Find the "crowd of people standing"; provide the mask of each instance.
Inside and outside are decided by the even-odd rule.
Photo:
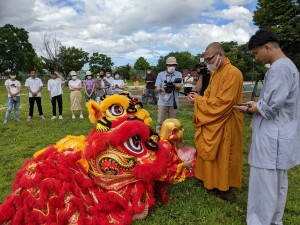
[[[101,102],[101,98],[106,95],[111,95],[116,93],[120,93],[125,90],[126,85],[123,79],[121,79],[120,72],[116,71],[112,74],[111,70],[105,71],[101,69],[100,70],[95,77],[90,70],[86,71],[85,75],[82,81],[74,70],[69,73],[70,80],[66,81],[70,91],[70,104],[71,118],[73,119],[77,118],[84,119],[82,108],[82,97],[84,96],[86,102],[90,100],[95,100],[99,105]],[[47,88],[52,107],[52,115],[51,120],[59,119],[63,119],[63,89],[62,87],[65,82],[65,78],[55,70],[50,71],[50,78],[47,83]],[[35,103],[38,110],[38,116],[43,120],[45,119],[43,111],[41,93],[44,84],[42,80],[38,77],[35,69],[32,69],[24,85],[28,93],[29,111],[27,121],[31,121],[33,118]],[[14,111],[14,120],[20,123],[19,114],[19,110],[21,98],[21,83],[17,79],[17,75],[15,71],[9,71],[9,79],[5,80],[5,85],[8,96],[7,110],[3,124],[5,124],[9,121],[12,110]],[[162,100],[160,102],[161,91],[165,85],[165,80],[161,80],[163,83],[157,84],[157,76],[153,72],[152,68],[148,67],[146,71],[146,75],[144,79],[144,93],[141,100],[144,104],[148,104],[148,99],[151,98],[151,104],[161,106]],[[189,73],[187,77],[183,77],[180,72],[176,71],[178,74],[177,78],[183,79],[182,84],[189,86],[187,94],[191,91],[192,87],[196,86],[194,80]],[[160,85],[162,89],[157,89],[156,85]],[[164,116],[159,121],[163,121],[166,116]],[[180,94],[176,91],[176,95]],[[176,100],[179,96],[175,96]]]
[[[84,93],[85,101],[94,100],[100,104],[102,96],[111,95],[117,93],[121,93],[125,88],[125,82],[120,78],[120,73],[116,71],[113,77],[111,75],[111,71],[106,71],[102,70],[94,77],[91,71],[86,71],[84,80],[79,79],[76,71],[70,71],[70,79],[67,83],[70,91],[70,104],[71,118],[75,120],[77,112],[79,113],[78,118],[84,119],[82,107],[82,93]],[[29,111],[27,121],[31,121],[33,119],[35,103],[37,107],[40,119],[45,120],[42,104],[42,89],[44,85],[42,80],[37,75],[35,69],[31,69],[30,75],[26,80],[24,85],[27,90],[28,94]],[[9,123],[8,122],[13,109],[14,113],[14,120],[17,122],[21,122],[19,116],[19,110],[21,99],[21,94],[22,86],[19,80],[17,80],[17,75],[15,71],[10,71],[8,75],[9,79],[6,80],[4,85],[8,96],[7,108],[3,124]],[[52,115],[51,120],[59,119],[63,119],[63,85],[65,80],[63,76],[56,71],[50,71],[50,78],[47,83],[47,89],[49,93],[49,98],[51,102],[52,110]],[[58,117],[57,115],[57,111],[56,106],[58,106]]]

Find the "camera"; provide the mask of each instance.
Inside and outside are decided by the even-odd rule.
[[[198,68],[200,68],[200,70],[199,75],[202,76],[206,76],[208,73],[209,72],[206,64],[207,63],[201,62],[195,66]]]
[[[170,93],[175,90],[175,84],[177,83],[181,83],[182,81],[182,79],[180,78],[174,78],[176,79],[172,82],[173,81],[168,82],[165,80],[164,82],[165,84],[163,88],[164,88],[165,92]]]

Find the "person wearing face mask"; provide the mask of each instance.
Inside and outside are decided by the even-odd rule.
[[[43,121],[44,119],[43,112],[41,102],[41,92],[43,85],[42,81],[37,76],[35,69],[32,69],[30,72],[30,77],[26,79],[25,86],[27,89],[29,93],[29,115],[27,121],[31,121],[33,117],[34,105],[35,101],[36,103],[38,108],[39,116]]]
[[[82,94],[81,92],[82,84],[81,80],[77,78],[77,75],[75,71],[71,71],[70,73],[71,79],[68,83],[69,89],[71,91],[70,96],[70,103],[71,107],[72,119],[75,119],[75,112],[79,110],[80,114],[79,118],[82,119],[84,118],[82,112],[82,103],[81,105],[82,99]]]
[[[184,79],[184,93],[187,94],[188,94],[192,91],[194,79],[191,75],[189,71],[187,75]]]
[[[92,72],[90,71],[86,71],[85,80],[83,82],[85,93],[85,97],[87,103],[90,99],[95,100],[95,80],[93,79]]]
[[[100,70],[99,74],[96,80],[95,81],[95,87],[96,101],[99,105],[101,101],[102,100],[100,100],[102,96],[106,95],[106,89],[110,87],[110,83],[106,80],[104,78],[104,71],[102,70]]]
[[[145,100],[145,104],[147,104],[148,98],[151,93],[152,102],[151,100],[151,102],[156,105],[157,103],[156,95],[155,91],[155,87],[156,75],[152,73],[152,72],[151,68],[147,68],[146,72],[147,74],[145,80],[146,85]]]
[[[114,79],[111,75],[111,71],[106,71],[105,75],[104,80],[108,81],[108,82],[110,85],[110,87],[106,89],[106,94],[111,95],[113,94],[112,87]]]
[[[203,63],[203,61],[195,66],[195,71],[197,72],[198,78],[197,82],[195,86],[195,90],[202,96],[203,96],[205,91],[207,88],[208,87],[211,74],[211,70],[210,72]]]
[[[10,71],[9,73],[10,79],[5,80],[5,84],[6,90],[8,94],[8,98],[7,109],[5,117],[4,124],[5,124],[9,121],[12,108],[14,108],[14,119],[16,122],[20,122],[19,117],[20,96],[21,89],[21,85],[19,81],[17,80],[16,79],[16,74],[14,71]]]
[[[48,89],[50,96],[50,100],[52,104],[52,113],[53,115],[51,119],[52,120],[56,119],[56,102],[57,102],[59,110],[59,119],[63,119],[62,114],[63,107],[62,106],[62,86],[64,79],[57,71],[52,71],[51,74],[51,79],[48,80]]]
[[[243,76],[240,70],[231,64],[228,58],[226,58],[222,45],[216,41],[207,46],[204,56],[204,59],[208,69],[212,72],[210,82],[203,96],[191,92],[188,96],[189,101],[194,104],[194,115],[193,120],[195,132],[195,143],[197,151],[197,155],[195,171],[195,177],[203,182],[205,188],[210,190],[217,189],[215,193],[220,198],[229,201],[235,200],[235,195],[231,192],[231,188],[241,188],[242,184],[243,143],[243,139],[242,135],[243,129],[243,117],[239,111],[233,106],[243,102]]]
[[[119,78],[121,77],[120,76],[119,72],[116,71],[114,74],[114,78],[113,82],[112,87],[113,94],[120,93],[124,90],[125,86],[125,84],[123,80]]]
[[[176,58],[171,56],[167,58],[166,63],[166,70],[159,73],[157,76],[155,84],[156,89],[155,90],[158,94],[158,110],[157,121],[156,132],[159,133],[163,122],[168,115],[168,118],[176,118],[179,102],[179,90],[183,87],[182,74],[175,70],[177,65]]]

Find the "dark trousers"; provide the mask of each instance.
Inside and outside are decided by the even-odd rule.
[[[39,113],[40,116],[44,114],[43,113],[41,103],[41,97],[29,97],[29,116],[32,117],[33,117],[34,105],[35,100],[37,105]]]
[[[156,95],[155,90],[156,89],[146,89],[145,98],[146,96],[145,103],[146,104],[147,104],[148,98],[151,93],[152,100],[151,101],[151,103],[156,105],[157,103]]]
[[[187,95],[188,94],[192,91],[192,87],[184,87],[184,91]]]
[[[63,111],[62,104],[62,95],[60,95],[52,97],[52,101],[51,99],[52,105],[52,112],[53,116],[56,116],[56,103],[57,101],[59,111],[59,115],[62,115],[62,109]]]

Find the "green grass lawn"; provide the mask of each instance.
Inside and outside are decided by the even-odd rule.
[[[3,124],[6,108],[7,96],[4,87],[0,86],[0,204],[6,197],[11,191],[11,186],[15,177],[16,171],[20,169],[26,158],[32,157],[33,153],[51,144],[55,143],[67,135],[87,135],[94,125],[88,119],[88,114],[84,107],[84,113],[85,119],[81,120],[72,120],[70,111],[69,90],[64,88],[63,103],[63,120],[59,120],[51,121],[51,105],[46,88],[43,89],[42,98],[42,104],[46,120],[42,121],[38,116],[37,109],[35,105],[34,118],[30,123],[26,121],[28,114],[28,98],[27,93],[23,88],[21,99],[20,118],[23,123],[17,124],[13,120],[4,126]],[[134,222],[134,224],[154,225],[189,224],[205,224],[210,225],[219,224],[238,225],[245,224],[246,214],[247,196],[249,168],[247,164],[247,158],[251,134],[250,125],[251,117],[246,114],[244,128],[243,188],[234,190],[234,192],[237,196],[237,200],[233,203],[228,203],[217,198],[194,179],[189,179],[179,184],[169,186],[168,192],[171,198],[168,204],[164,205],[158,200],[157,205],[149,214],[145,219]],[[300,190],[300,168],[299,166],[289,171],[289,189],[284,220],[284,225],[293,225],[300,224]],[[178,117],[184,126],[185,130],[185,144],[194,146],[193,138],[194,134],[192,123],[193,107],[189,104],[181,104],[179,107],[179,113]],[[157,107],[152,105],[148,105],[145,107],[150,113],[154,121],[152,126],[155,127]]]

